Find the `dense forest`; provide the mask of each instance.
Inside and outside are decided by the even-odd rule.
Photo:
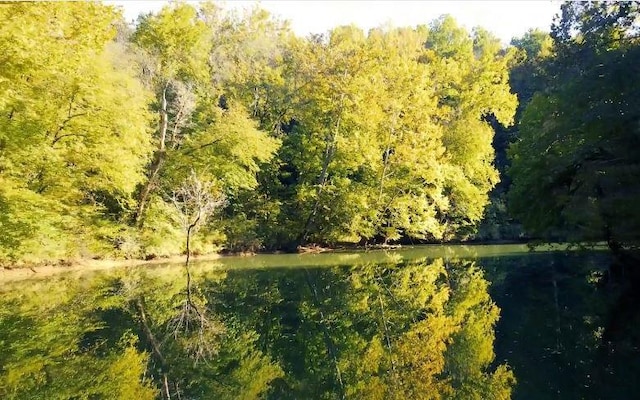
[[[467,31],[447,15],[418,27],[376,28],[366,33],[354,26],[337,27],[326,34],[298,38],[286,24],[258,8],[237,15],[208,2],[198,5],[174,3],[129,25],[117,8],[93,2],[18,3],[0,5],[0,183],[0,263],[14,263],[90,258],[149,258],[184,253],[186,237],[199,228],[190,245],[194,252],[292,250],[301,245],[367,244],[527,238],[582,243],[606,241],[614,251],[636,247],[640,232],[640,49],[637,2],[565,2],[549,32],[532,30],[506,47],[482,27]]]

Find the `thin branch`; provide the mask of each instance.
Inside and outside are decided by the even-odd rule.
[[[183,152],[184,155],[189,155],[197,151],[199,151],[207,147],[212,146],[222,141],[222,138],[217,138],[217,139],[199,146],[198,147],[189,149]]]
[[[56,135],[53,140],[51,146],[52,147],[54,147],[58,141],[59,142],[62,139],[67,137],[71,137],[75,136],[80,137],[86,137],[86,134],[84,133],[71,133],[60,135],[58,136],[57,132]]]
[[[168,323],[168,334],[176,339],[181,335],[192,337],[187,342],[186,347],[187,351],[197,364],[201,360],[205,361],[213,356],[217,351],[215,339],[224,332],[223,326],[209,317],[206,308],[199,305],[197,293],[194,289],[189,266],[192,236],[214,211],[225,203],[223,195],[213,195],[213,183],[199,179],[193,170],[190,175],[178,190],[174,191],[171,200],[178,213],[179,219],[186,235],[186,259],[185,263],[186,277],[186,284],[185,297],[178,312]],[[201,304],[206,304],[204,299],[200,299]],[[195,339],[191,336],[195,334]]]

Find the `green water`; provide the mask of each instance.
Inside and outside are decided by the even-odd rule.
[[[423,246],[403,249],[297,255],[263,255],[252,257],[230,257],[190,266],[190,285],[184,267],[177,265],[115,269],[107,272],[66,274],[51,278],[8,283],[0,291],[0,399],[257,399],[425,399],[429,398],[494,399],[623,399],[634,398],[639,390],[638,316],[625,293],[625,284],[608,278],[609,255],[602,252],[527,251],[524,245],[497,246]]]

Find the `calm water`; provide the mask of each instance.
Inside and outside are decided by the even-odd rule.
[[[625,285],[609,278],[607,253],[528,252],[521,246],[450,247],[414,247],[400,251],[235,257],[190,266],[189,276],[182,265],[117,269],[104,273],[68,274],[45,279],[5,283],[0,292],[0,399],[342,399],[507,399],[631,399],[640,394],[639,321],[635,306],[625,294]]]

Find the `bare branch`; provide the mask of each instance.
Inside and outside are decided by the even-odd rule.
[[[199,228],[212,215],[214,211],[222,207],[226,204],[226,198],[220,193],[216,193],[215,185],[211,182],[201,180],[193,171],[178,190],[174,191],[171,198],[173,204],[178,213],[178,217],[185,233],[195,233]]]
[[[189,268],[191,236],[200,228],[215,211],[226,203],[224,196],[216,190],[213,182],[201,180],[193,170],[184,182],[172,195],[171,199],[178,213],[178,217],[186,236],[186,259],[185,266],[187,282],[184,297],[177,313],[170,321],[168,325],[168,334],[176,340],[183,339],[185,348],[196,364],[202,360],[206,361],[217,353],[218,338],[224,331],[223,324],[209,317],[206,306],[206,300],[198,294],[193,285]]]
[[[51,145],[53,147],[62,139],[67,137],[71,137],[75,136],[80,137],[86,137],[86,134],[84,133],[70,133],[66,134],[58,135],[59,131],[58,132],[54,138]]]

